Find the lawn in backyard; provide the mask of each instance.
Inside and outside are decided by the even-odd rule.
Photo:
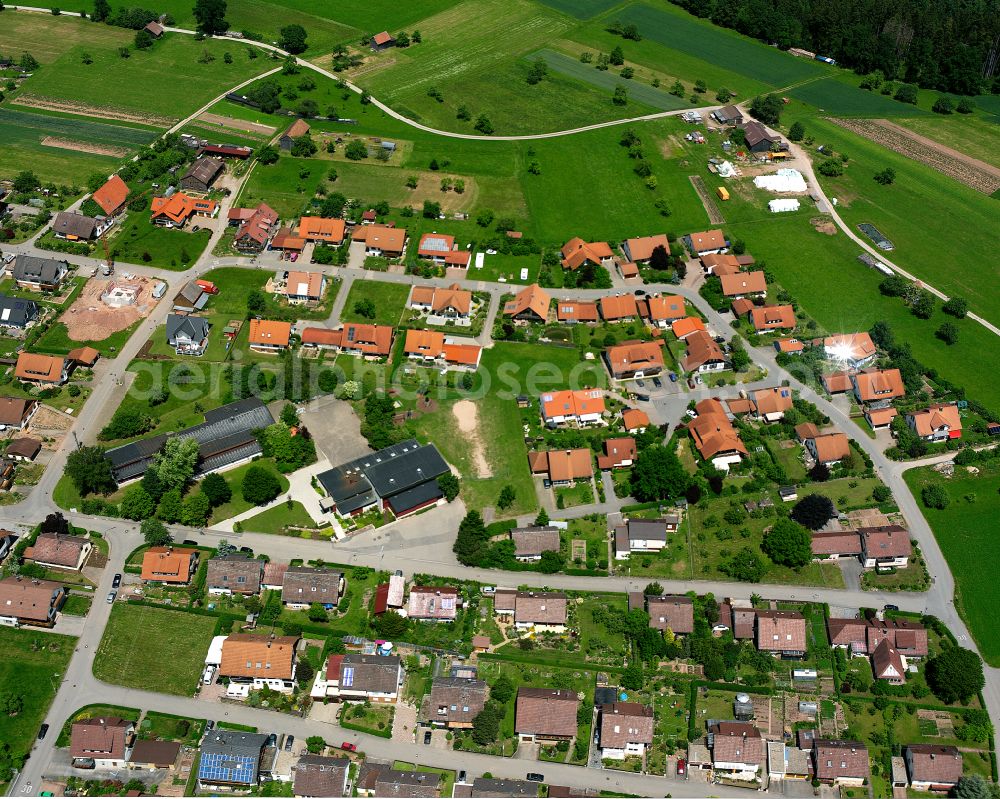
[[[209,523],[213,524],[219,521],[230,518],[250,510],[255,506],[243,498],[242,491],[242,480],[248,470],[253,467],[259,467],[272,472],[278,479],[281,489],[279,496],[288,491],[289,485],[287,478],[283,475],[277,472],[273,459],[269,458],[259,458],[254,461],[220,473],[226,480],[232,491],[232,497],[229,502],[214,508]]]
[[[194,692],[204,665],[204,657],[216,626],[215,618],[165,609],[116,602],[94,659],[94,675],[100,680],[125,687],[183,696],[189,696]],[[155,635],[148,634],[155,629]]]
[[[296,158],[283,154],[276,163],[269,165],[257,165],[244,185],[239,196],[239,206],[253,207],[265,200],[283,219],[297,218],[307,211],[311,200],[333,164],[319,159]]]
[[[838,212],[852,226],[865,222],[874,224],[896,247],[888,256],[895,263],[949,295],[958,295],[968,299],[970,307],[995,323],[1000,321],[1000,297],[988,288],[1000,275],[1000,268],[991,257],[995,244],[997,204],[995,200],[903,155],[896,153],[824,120],[806,121],[809,134],[815,137],[817,143],[848,154],[850,160],[842,177],[821,179],[826,194],[839,199]],[[887,166],[895,169],[895,182],[888,186],[879,185],[872,177]],[[953,238],[956,230],[962,230],[960,243]]]
[[[80,617],[88,615],[93,601],[93,597],[81,594],[71,594],[66,600],[61,609],[61,612],[67,615]]]
[[[230,42],[209,39],[199,42],[183,34],[169,33],[147,50],[132,50],[129,58],[121,58],[117,48],[84,39],[30,78],[17,97],[20,103],[27,104],[33,99],[69,104],[86,115],[100,117],[103,110],[126,114],[135,121],[165,127],[183,117],[236,84],[271,67],[270,62],[262,57],[252,61],[247,55],[245,46]],[[232,64],[224,63],[224,54],[232,50]],[[81,61],[86,52],[93,62],[85,66]],[[127,43],[131,46],[133,34],[124,31]],[[60,23],[40,18],[48,23],[49,30]],[[85,23],[94,31],[104,27]],[[106,91],[109,85],[116,86],[112,95]]]
[[[742,239],[758,261],[766,261],[767,268],[821,327],[810,335],[867,330],[878,320],[890,323],[897,340],[908,342],[915,358],[955,384],[966,388],[969,395],[995,411],[1000,410],[1000,374],[982,367],[981,353],[996,347],[996,336],[970,319],[956,320],[937,309],[930,320],[921,320],[914,316],[900,299],[885,297],[879,293],[878,286],[884,276],[856,261],[860,249],[839,232],[831,237],[815,231],[807,214],[785,214],[725,225],[729,237]],[[948,346],[934,336],[934,331],[947,320],[959,327],[958,343]],[[829,298],[838,295],[844,285],[852,285],[851,302],[830,303]]]
[[[506,516],[528,513],[537,509],[537,500],[523,439],[521,413],[515,401],[518,394],[528,394],[536,405],[540,392],[570,387],[605,387],[605,373],[599,363],[583,364],[576,348],[497,342],[493,347],[484,351],[476,384],[472,398],[476,406],[478,427],[473,439],[480,448],[490,472],[488,476],[480,475],[468,433],[463,433],[453,412],[454,401],[442,401],[435,412],[416,416],[409,424],[422,439],[435,442],[448,462],[456,466],[462,476],[462,496],[469,509],[481,509],[495,504],[504,486],[510,485],[515,489],[515,503],[501,515]]]
[[[980,474],[972,474],[957,466],[953,477],[947,480],[929,468],[909,470],[904,475],[907,483],[918,499],[924,486],[938,484],[947,491],[950,501],[944,510],[921,508],[937,539],[955,580],[955,603],[969,627],[985,660],[993,666],[1000,666],[1000,626],[996,622],[996,612],[994,603],[995,565],[1000,557],[1000,541],[995,534],[995,522],[1000,514],[1000,470],[992,462],[988,465],[977,464]]]
[[[138,730],[140,738],[148,739],[174,741],[196,745],[201,738],[206,723],[205,719],[191,719],[157,712],[149,710],[143,718]]]
[[[0,648],[5,653],[0,665],[0,693],[12,692],[23,698],[23,710],[16,715],[0,714],[0,741],[9,746],[13,756],[17,758],[29,754],[40,724],[44,718],[60,684],[76,645],[77,639],[69,636],[5,627],[0,627]]]
[[[571,486],[555,488],[554,492],[556,500],[556,506],[558,509],[567,508],[571,508],[575,506],[590,504],[595,502],[593,484],[588,481],[581,481]]]
[[[246,532],[269,533],[281,533],[286,526],[313,528],[317,525],[301,502],[293,501],[290,509],[284,504],[274,507],[241,522],[242,529]]]
[[[356,280],[351,286],[341,316],[341,322],[370,323],[393,326],[398,324],[409,295],[410,286],[406,284],[398,284],[375,281],[366,281]],[[370,299],[375,305],[375,315],[371,319],[357,311],[356,304]]]
[[[109,235],[109,245],[112,257],[116,259],[163,269],[183,271],[199,258],[210,240],[211,231],[205,228],[192,232],[196,222],[184,229],[170,229],[153,224],[147,211],[129,213],[124,222],[115,228],[115,232]]]

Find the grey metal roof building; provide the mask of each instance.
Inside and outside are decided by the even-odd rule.
[[[190,313],[203,309],[208,300],[209,296],[195,281],[188,281],[174,298],[173,310]]]
[[[375,452],[365,455],[320,474],[317,478],[335,505],[337,513],[343,516],[354,514],[375,506],[382,508],[388,505],[397,517],[438,500],[442,495],[436,479],[450,470],[434,444],[421,445],[413,438]]]
[[[39,310],[38,306],[34,301],[16,297],[12,297],[0,294],[0,327],[6,327],[23,328],[29,322],[37,318]]]
[[[260,399],[255,397],[237,401],[205,413],[206,422],[170,435],[182,438],[193,438],[199,442],[199,460],[195,474],[201,475],[260,454],[261,450],[255,432],[274,423],[273,417]],[[113,477],[120,483],[140,477],[167,440],[169,434],[162,434],[108,450],[105,456],[111,461]]]

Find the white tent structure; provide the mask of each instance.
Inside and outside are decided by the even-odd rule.
[[[777,193],[806,192],[807,188],[806,181],[798,170],[790,168],[781,168],[775,174],[758,176],[753,179],[756,187]]]
[[[774,213],[797,211],[801,205],[797,199],[776,199],[769,201],[768,206],[769,210]]]

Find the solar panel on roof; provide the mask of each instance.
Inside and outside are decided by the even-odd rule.
[[[354,670],[354,666],[344,666],[342,670],[341,681],[343,687],[351,687],[353,684]]]

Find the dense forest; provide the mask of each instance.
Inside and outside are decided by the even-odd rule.
[[[672,0],[695,15],[782,48],[802,47],[836,59],[839,64],[863,74],[880,69],[890,80],[901,80],[927,88],[968,95],[1000,91],[1000,0]]]

